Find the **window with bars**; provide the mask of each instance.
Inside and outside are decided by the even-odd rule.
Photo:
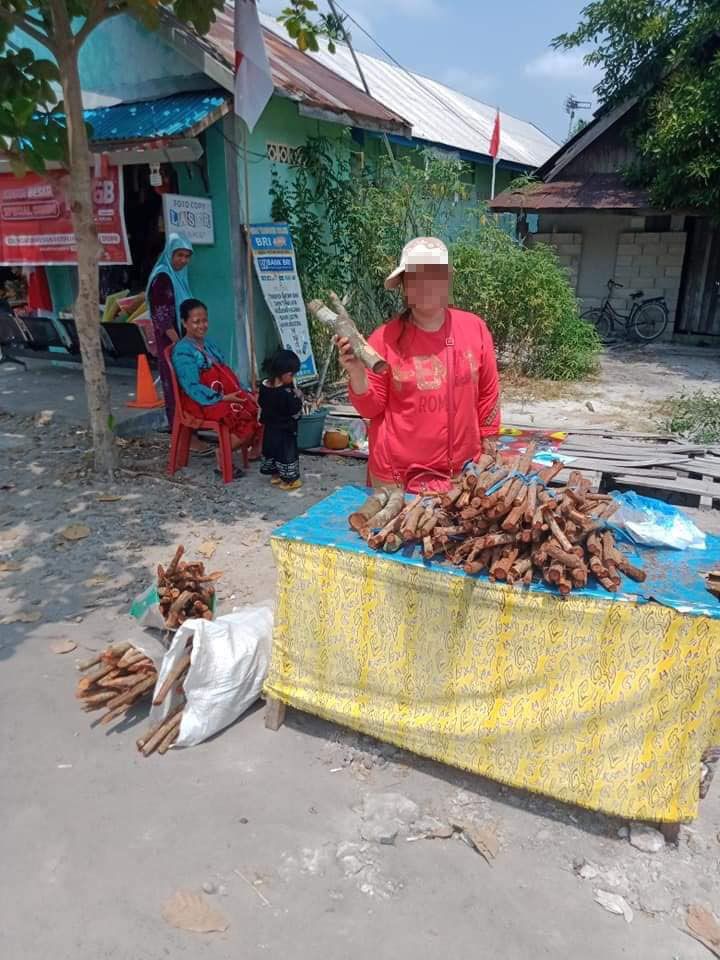
[[[266,146],[268,159],[273,162],[291,165],[300,165],[302,158],[301,148],[282,143],[274,142],[267,142]]]

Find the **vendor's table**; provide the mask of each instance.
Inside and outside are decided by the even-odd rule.
[[[710,538],[708,551],[643,551],[639,559],[650,575],[638,594],[610,596],[592,588],[561,599],[540,583],[527,590],[494,584],[447,565],[425,562],[416,554],[375,554],[347,526],[347,516],[366,497],[364,489],[347,486],[277,530],[272,543],[280,575],[272,663],[265,690],[277,726],[285,703],[423,755],[511,785],[626,818],[673,822],[697,816],[700,759],[706,747],[720,742],[720,720],[717,709],[720,680],[720,621],[715,599],[705,592],[700,573],[720,556],[720,541]]]

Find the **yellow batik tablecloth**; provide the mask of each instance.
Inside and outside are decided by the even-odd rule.
[[[678,612],[655,603],[615,602],[584,595],[561,599],[549,593],[519,590],[358,549],[305,542],[291,522],[287,532],[272,540],[280,578],[273,655],[265,692],[290,705],[423,755],[501,782],[627,818],[672,821],[696,817],[701,752],[720,741],[716,707],[720,677],[720,620]],[[340,540],[347,511],[334,522],[332,508],[302,518],[316,541]]]

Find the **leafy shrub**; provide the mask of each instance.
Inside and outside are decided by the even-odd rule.
[[[705,393],[698,391],[691,393],[683,393],[672,397],[667,401],[668,412],[664,426],[669,432],[682,436],[692,442],[703,443],[715,443],[720,441],[720,390],[716,390],[711,393]]]
[[[452,245],[454,302],[459,306],[483,316],[491,329],[500,359],[518,372],[531,376],[557,380],[581,379],[594,371],[601,346],[595,329],[580,318],[576,298],[552,247],[540,244],[524,248],[502,231],[491,218],[486,218],[479,228],[465,235]]]

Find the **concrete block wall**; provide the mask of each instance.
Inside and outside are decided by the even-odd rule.
[[[531,234],[528,240],[532,243],[544,243],[554,247],[561,265],[567,270],[572,288],[576,292],[578,281],[582,251],[583,235],[578,232],[553,233],[539,233]]]
[[[629,308],[627,293],[642,289],[645,297],[665,296],[671,318],[664,338],[670,338],[674,327],[686,241],[686,233],[681,231],[664,232],[624,232],[619,235],[618,240],[614,279],[625,286],[613,299],[613,305],[622,312],[627,312]]]

